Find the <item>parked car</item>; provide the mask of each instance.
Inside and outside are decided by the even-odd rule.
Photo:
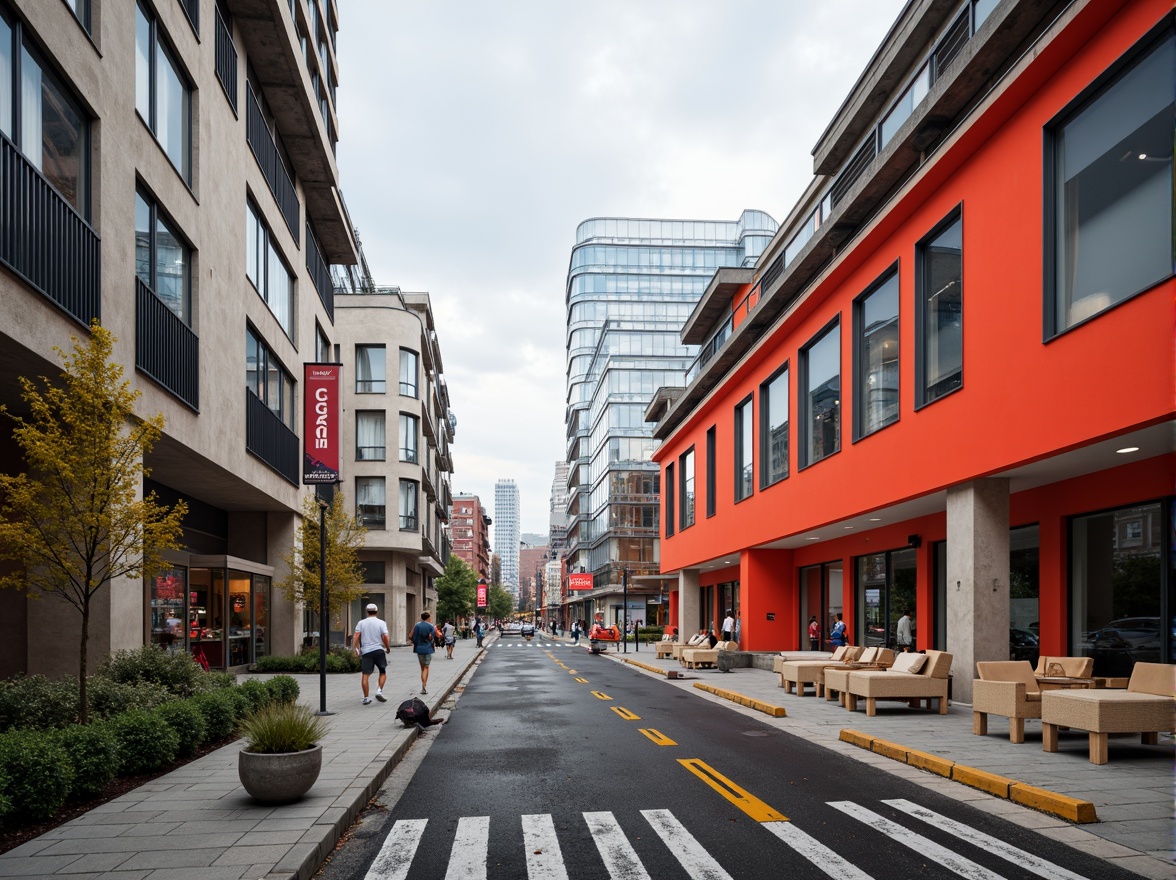
[[[515,621],[504,625],[503,630],[503,635],[518,635],[521,631],[521,625]]]
[[[1132,617],[1113,620],[1100,629],[1092,632],[1087,637],[1090,653],[1095,658],[1095,674],[1124,677],[1129,676],[1135,662],[1159,662],[1161,656],[1160,617]]]
[[[1010,628],[1010,660],[1025,660],[1035,665],[1039,657],[1039,639],[1037,634],[1031,630],[1019,628]]]
[[[522,623],[520,630],[520,634],[524,637],[531,637],[535,635],[536,628],[533,624],[527,623]]]

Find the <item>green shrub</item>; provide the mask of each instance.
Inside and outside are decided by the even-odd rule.
[[[8,786],[10,781],[5,771],[0,768],[0,819],[12,810],[12,805],[8,793]]]
[[[78,692],[76,680],[71,678],[52,680],[42,675],[20,676],[0,682],[0,732],[13,729],[44,730],[64,727],[76,722],[78,705]]]
[[[153,709],[176,698],[166,687],[157,682],[119,682],[102,676],[94,676],[88,680],[88,693],[91,717],[97,719],[109,719],[129,711]]]
[[[145,645],[136,649],[118,651],[100,666],[97,676],[124,684],[135,684],[150,683],[162,686],[170,693],[179,697],[188,697],[196,691],[203,670],[186,651],[170,653],[155,645]]]
[[[296,702],[300,693],[300,688],[296,680],[288,675],[277,675],[264,683],[271,695],[271,702],[277,703]]]
[[[71,797],[86,800],[100,795],[117,774],[119,766],[119,741],[107,724],[95,723],[86,725],[75,725],[53,732],[52,736],[67,755],[72,768],[72,780]]]
[[[180,747],[180,737],[157,712],[134,710],[115,717],[110,721],[110,725],[119,742],[120,772],[122,776],[131,776],[154,772],[173,762]]]
[[[251,707],[250,699],[236,687],[220,691],[233,707],[234,717],[234,723],[250,713]]]
[[[179,737],[178,757],[190,757],[201,744],[205,742],[207,726],[203,712],[189,700],[176,700],[158,707],[155,711]]]
[[[250,751],[271,754],[306,750],[321,740],[328,730],[327,718],[315,715],[308,707],[290,703],[275,703],[246,717],[239,726],[239,732],[246,741],[246,749]]]
[[[236,684],[236,679],[233,674],[225,672],[205,672],[201,669],[201,677],[198,684],[198,692],[213,692],[234,687]]]
[[[6,798],[10,803],[10,810],[24,820],[34,822],[51,818],[59,812],[70,792],[73,770],[69,757],[51,733],[39,731],[15,731],[0,736],[0,775],[7,776]]]
[[[225,689],[198,694],[190,700],[201,713],[205,721],[205,743],[219,742],[232,734],[236,721],[236,701],[230,697],[231,692]]]
[[[266,706],[270,701],[270,693],[264,682],[250,679],[243,681],[236,690],[248,700],[248,712],[254,712]]]

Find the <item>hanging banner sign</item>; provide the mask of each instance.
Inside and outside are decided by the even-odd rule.
[[[303,484],[331,484],[339,482],[340,460],[341,364],[306,363],[304,367],[304,451]]]
[[[479,608],[484,608],[488,605],[487,596],[487,586],[484,582],[477,585],[477,591],[476,606]]]
[[[568,591],[589,591],[593,589],[593,575],[590,573],[572,573],[568,575]]]

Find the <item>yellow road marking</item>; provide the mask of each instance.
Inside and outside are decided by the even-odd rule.
[[[591,693],[599,699],[604,700],[612,700],[612,698],[606,694],[598,691],[592,691]]]
[[[611,707],[613,711],[625,720],[639,720],[639,716],[633,713],[629,710],[622,707]]]
[[[788,821],[787,817],[775,810],[699,759],[678,759],[681,764],[754,820],[759,822]]]
[[[660,732],[654,729],[645,728],[638,731],[647,737],[656,744],[660,746],[673,746],[678,744]]]
[[[588,683],[587,679],[581,677],[577,677],[575,680],[580,683]]]
[[[569,670],[569,674],[575,675],[576,674],[576,670]]]

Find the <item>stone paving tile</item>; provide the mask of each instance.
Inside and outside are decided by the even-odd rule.
[[[221,833],[183,835],[177,834],[160,834],[136,836],[124,835],[108,839],[64,839],[55,841],[43,854],[51,856],[69,853],[138,852],[165,851],[171,849],[221,849],[233,846],[240,837],[240,833]]]
[[[129,826],[119,835],[124,838],[134,838],[148,836],[166,835],[172,833],[183,824],[182,822],[168,821],[170,822],[154,821],[148,824]]]
[[[96,876],[96,880],[144,880],[151,872],[147,870],[138,870],[134,871],[124,871],[105,873]],[[79,878],[71,878],[71,880],[79,880]]]
[[[242,847],[276,844],[293,844],[299,842],[306,833],[306,829],[289,829],[291,830],[271,831],[263,832],[256,830],[244,834],[235,846]]]
[[[152,871],[146,875],[147,880],[177,880],[181,877],[185,880],[240,880],[245,876],[245,866],[217,866],[213,867],[185,867],[181,875],[171,867]],[[121,879],[121,875],[117,875]]]
[[[0,877],[8,877],[25,878],[45,873],[53,873],[62,869],[78,860],[81,856],[77,853],[58,855],[39,855],[28,857],[13,856],[14,850],[4,854],[5,858],[0,861]]]
[[[262,862],[270,864],[277,864],[294,845],[294,843],[284,844],[273,844],[250,846],[236,846],[226,851],[213,864],[218,866],[229,865],[251,865]]]
[[[129,869],[149,868],[153,869],[166,868],[171,869],[208,867],[222,854],[223,848],[202,847],[197,849],[188,849],[174,848],[165,850],[141,852],[134,853],[124,864]],[[184,871],[183,876],[191,876],[188,871]]]
[[[1173,875],[1171,866],[1167,866],[1161,861],[1142,854],[1136,856],[1109,860],[1118,868],[1138,874],[1151,880],[1171,880]]]
[[[82,873],[98,873],[112,871],[128,860],[130,853],[124,852],[90,853],[56,873],[73,877]]]

